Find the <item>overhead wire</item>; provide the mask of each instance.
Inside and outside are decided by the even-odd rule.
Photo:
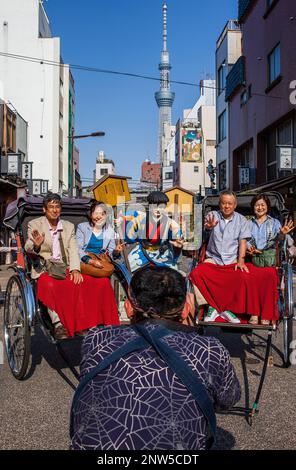
[[[161,77],[154,77],[147,75],[138,74],[129,72],[124,72],[118,71],[85,66],[77,64],[65,64],[61,62],[53,61],[45,59],[17,54],[8,53],[0,51],[0,56],[15,59],[36,63],[60,67],[69,67],[74,70],[80,70],[95,73],[114,74],[112,75],[124,76],[149,80],[161,82]],[[201,84],[177,80],[170,80],[170,82],[175,84],[195,87],[199,87],[207,89],[218,90],[223,92],[226,88],[223,88]],[[270,99],[276,99],[285,100],[286,98],[280,96],[276,96],[268,94],[256,93],[252,91],[251,96],[259,96],[264,97]]]

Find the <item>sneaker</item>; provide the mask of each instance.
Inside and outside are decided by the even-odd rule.
[[[68,338],[69,336],[66,329],[65,328],[62,324],[58,324],[56,327],[55,325],[54,336],[57,341],[60,341]]]
[[[205,322],[214,322],[215,320],[219,315],[219,314],[216,309],[212,308],[214,307],[209,306],[208,311],[204,319]]]
[[[221,317],[231,323],[241,323],[239,318],[234,314],[231,312],[227,310],[224,310],[220,315]]]

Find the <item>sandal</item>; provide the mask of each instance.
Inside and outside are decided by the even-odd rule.
[[[258,316],[252,315],[250,318],[249,322],[248,322],[249,324],[258,325]]]

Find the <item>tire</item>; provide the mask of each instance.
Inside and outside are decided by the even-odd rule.
[[[291,364],[290,359],[290,355],[292,351],[291,346],[293,339],[293,312],[294,308],[293,297],[293,275],[292,266],[287,262],[284,267],[284,294],[283,292],[284,299],[283,322],[283,359],[284,367],[289,367]]]
[[[4,309],[4,337],[7,359],[12,373],[16,379],[21,380],[25,377],[28,367],[30,357],[31,343],[31,329],[28,318],[28,310],[24,290],[21,281],[17,275],[13,275],[8,282],[6,291]]]
[[[293,349],[291,348],[291,344],[293,340],[293,318],[287,318],[289,319],[284,318],[283,323],[284,348],[284,356],[283,360],[284,364],[284,367],[288,368],[291,364],[290,359],[290,354],[292,353]]]

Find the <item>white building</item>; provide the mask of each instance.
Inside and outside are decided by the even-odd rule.
[[[209,160],[213,160],[214,167],[216,163],[216,110],[215,103],[216,94],[215,90],[216,84],[215,80],[203,80],[201,83],[201,93],[199,98],[192,109],[183,110],[183,119],[178,121],[175,138],[176,142],[176,160],[175,167],[174,184],[190,191],[195,192],[200,192],[203,196],[207,189],[211,187],[210,180],[207,171],[207,167]]]
[[[241,45],[241,30],[238,21],[234,20],[228,21],[216,43],[216,76],[217,90],[216,105],[217,141],[216,153],[217,163],[217,189],[220,191],[229,187],[229,173],[230,169],[229,164],[229,113],[229,105],[225,100],[226,76],[242,54]]]
[[[95,178],[95,182],[102,178],[103,176],[110,175],[114,175],[115,173],[115,166],[113,160],[107,159],[105,155],[104,151],[100,151],[96,162]]]
[[[69,149],[69,137],[73,123],[74,101],[74,94],[68,93],[72,82],[72,89],[74,83],[68,66],[59,67],[47,64],[46,60],[57,63],[61,62],[60,43],[60,38],[52,37],[49,21],[44,10],[41,0],[0,0],[0,42],[2,55],[0,55],[0,89],[4,100],[12,103],[28,123],[28,159],[33,162],[33,172],[34,178],[49,180],[49,189],[53,191],[67,190],[69,183],[71,149]],[[22,57],[40,59],[38,60],[21,60]],[[11,58],[12,53],[20,58]]]
[[[166,122],[164,125],[164,131],[162,143],[162,148],[164,149],[162,159],[163,164],[161,171],[162,189],[165,190],[173,187],[174,164],[175,162],[175,140],[176,126],[172,126]]]

